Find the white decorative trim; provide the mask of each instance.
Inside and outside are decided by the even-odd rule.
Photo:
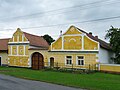
[[[16,49],[17,55],[19,55],[19,47],[20,46],[16,45],[17,49],[16,47],[17,51]]]
[[[25,56],[26,49],[26,45],[23,45],[23,52]]]
[[[62,35],[65,36],[82,36],[82,34],[68,34],[66,35]]]
[[[7,55],[10,56],[30,56],[28,55]]]
[[[68,50],[64,49],[66,50],[57,49],[55,50],[50,50],[53,51],[99,51],[97,50],[80,50],[82,49],[78,50]]]
[[[66,32],[72,28],[72,27],[76,29],[74,30],[76,30],[81,33],[84,33],[82,32],[76,28],[76,27],[72,25],[72,26],[69,27],[63,35],[66,33],[68,33]]]
[[[84,34],[82,34],[82,50],[84,50]]]
[[[16,43],[14,44],[19,43],[29,43],[29,41],[24,41],[26,42],[8,42],[8,44],[10,44],[13,43],[11,44]]]
[[[12,55],[12,46],[10,46],[10,55]]]
[[[70,67],[73,63],[73,55],[65,55],[65,65],[70,65]],[[67,56],[71,56],[72,58],[72,64],[66,64],[66,58]]]
[[[120,64],[101,64],[99,65],[103,65],[114,66],[120,66]]]
[[[76,55],[76,66],[85,66],[85,56],[83,55]],[[84,65],[78,65],[78,56],[83,56],[83,59],[80,59],[84,61]]]
[[[75,43],[76,41],[76,39],[72,38],[68,41],[70,42],[72,39]]]

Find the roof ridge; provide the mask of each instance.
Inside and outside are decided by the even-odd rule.
[[[99,42],[102,47],[107,49],[110,50],[111,48],[110,44],[103,40],[99,38],[97,38],[93,35],[86,32],[87,31],[82,30],[79,28],[74,26],[75,28],[84,33],[90,38],[98,42]]]
[[[42,37],[43,36],[36,35],[29,33],[21,31],[24,33],[34,36],[38,37]]]

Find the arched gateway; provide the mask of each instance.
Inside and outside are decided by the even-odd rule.
[[[44,60],[43,55],[38,52],[34,52],[36,53],[33,53],[32,58],[32,69],[36,69],[37,70],[45,68],[44,67]]]

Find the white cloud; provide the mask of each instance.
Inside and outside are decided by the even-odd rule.
[[[74,22],[78,22],[100,18],[115,16],[120,15],[120,11],[119,9],[120,3],[117,3],[108,5],[100,4],[100,2],[98,7],[97,3],[94,8],[94,5],[93,5],[82,7],[73,8],[65,9],[53,12],[46,13],[33,15],[35,13],[45,12],[56,9],[68,7],[80,5],[92,2],[99,1],[99,0],[57,0],[0,0],[0,23],[0,38],[6,38],[11,37],[13,33],[16,29],[18,27],[22,28],[25,27],[31,27],[42,26],[53,25],[58,24]],[[110,25],[112,25],[116,27],[119,27],[120,22],[119,21],[120,19],[115,19],[113,20],[101,21],[97,22],[85,23],[75,24],[73,23],[73,24],[82,29],[88,32],[90,31],[93,32],[94,35],[98,35],[100,38],[104,39],[105,31],[106,30],[110,28]],[[27,29],[23,29],[23,31],[39,35],[49,34],[56,39],[58,36],[61,29],[64,33],[70,25],[64,25],[66,26],[59,25],[61,26],[35,28]],[[111,1],[104,3],[107,4],[115,2],[117,1],[115,0],[111,0]],[[16,16],[21,16],[28,15],[28,14],[33,14],[30,16],[22,17],[18,17]],[[4,30],[9,28],[13,28],[14,30],[12,31]],[[12,17],[17,17],[15,18],[10,18]],[[67,13],[62,13],[62,12],[66,12]]]

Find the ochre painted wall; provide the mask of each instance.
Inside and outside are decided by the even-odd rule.
[[[27,67],[29,66],[29,63],[28,58],[30,57],[26,56],[9,56],[9,65],[12,66]]]
[[[86,36],[84,36],[84,49],[87,50],[98,50],[98,43],[95,42],[90,39]]]
[[[103,71],[108,71],[112,72],[110,71],[115,72],[120,72],[120,65],[113,64],[115,65],[111,64],[107,65],[108,64],[100,64],[100,70]]]
[[[8,56],[7,52],[0,52],[1,62],[1,64],[8,64]]]
[[[75,34],[83,34],[81,32],[77,30],[74,26],[72,26],[67,30],[68,31],[64,33],[64,35]]]
[[[72,56],[72,60],[73,68],[82,68],[80,67],[84,68],[87,67],[85,68],[89,68],[89,64],[90,66],[94,66],[96,64],[96,60],[99,58],[95,55],[98,53],[94,54],[88,53],[89,54],[76,53],[62,52],[49,52],[48,57],[48,62],[50,62],[50,58],[53,57],[54,58],[54,62],[56,62],[57,64],[57,61],[60,67],[64,67],[65,65],[66,60],[66,56]],[[84,61],[85,63],[84,64],[86,65],[80,66],[76,64],[77,60],[77,56],[84,56]],[[68,68],[69,66],[72,67],[70,65],[66,65]]]
[[[28,41],[26,37],[25,37],[23,32],[19,29],[17,29],[17,31],[12,35],[14,36],[10,39],[9,43],[10,43],[8,46],[8,57],[9,61],[8,61],[10,66],[14,66],[25,67],[29,67],[29,55],[28,57],[29,53],[28,51],[29,47],[29,44],[25,45],[27,44],[23,44],[27,41]]]
[[[64,39],[64,50],[78,50],[82,49],[82,37],[80,36],[65,36]]]
[[[99,49],[98,45],[99,47],[99,43],[98,42],[91,39],[84,33],[83,33],[77,29],[73,26],[71,26],[65,34],[61,35],[61,37],[59,39],[52,43],[49,49],[50,50],[59,50],[57,51],[62,50],[98,50]]]
[[[62,47],[62,43],[61,45],[62,41],[62,38],[60,38],[55,42],[53,43],[52,47],[53,51],[54,49],[57,50],[61,49]]]

